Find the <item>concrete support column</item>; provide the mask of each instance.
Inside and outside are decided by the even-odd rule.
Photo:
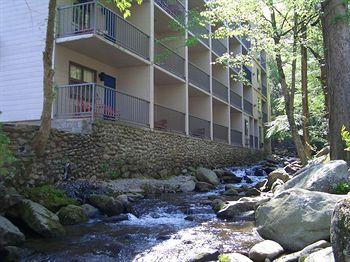
[[[150,0],[150,17],[152,18],[150,21],[150,59],[151,63],[150,74],[150,106],[149,113],[150,127],[152,131],[154,128],[154,36],[154,0]]]
[[[186,93],[185,100],[185,131],[186,135],[189,135],[189,84],[188,65],[189,61],[188,52],[188,47],[186,44],[185,49],[185,77],[186,81],[185,88],[185,95]],[[188,12],[188,1],[185,1],[185,8],[187,14]],[[188,37],[188,32],[186,29],[185,35],[185,39],[189,38]],[[187,25],[188,20],[188,16],[186,16],[185,18],[185,22]]]

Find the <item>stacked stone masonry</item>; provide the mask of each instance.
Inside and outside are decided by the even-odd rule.
[[[4,130],[11,139],[11,147],[17,159],[17,168],[14,174],[16,183],[31,185],[51,181],[56,181],[63,178],[65,169],[69,171],[67,176],[77,178],[120,178],[147,177],[164,178],[181,173],[184,168],[203,166],[210,168],[221,166],[239,166],[256,162],[263,158],[263,151],[237,147],[213,141],[190,137],[183,135],[138,128],[120,123],[113,123],[105,121],[97,121],[92,124],[91,132],[87,134],[76,134],[53,129],[49,141],[45,155],[40,159],[36,158],[32,151],[31,142],[38,127],[27,125],[5,125]]]

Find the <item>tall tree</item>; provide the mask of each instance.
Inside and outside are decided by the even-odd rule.
[[[345,143],[342,139],[341,134],[341,130],[343,125],[350,131],[350,73],[350,35],[348,1],[340,0],[327,0],[322,3],[322,20],[323,32],[325,55],[325,59],[327,71],[327,84],[329,104],[329,138],[331,159],[343,159],[350,162],[350,155],[345,150]]]

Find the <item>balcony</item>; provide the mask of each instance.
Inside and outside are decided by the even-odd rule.
[[[252,82],[252,73],[251,71],[248,67],[244,66],[243,65],[243,69],[245,77],[251,84]]]
[[[228,140],[228,127],[227,127],[217,124],[214,123],[213,126],[213,134],[214,140],[220,141],[223,142],[227,142]]]
[[[174,18],[181,24],[184,24],[185,20],[185,7],[183,3],[181,1],[177,0],[155,0],[155,3],[159,6],[167,13]]]
[[[110,43],[116,44],[140,56],[145,59],[149,60],[149,36],[117,14],[97,1],[89,2],[88,3],[76,4],[68,6],[59,7],[57,11],[58,22],[57,35],[58,38],[73,37],[87,35],[85,36],[96,35]],[[88,45],[93,45],[93,43],[85,43]]]
[[[54,118],[59,119],[91,118],[92,120],[96,118],[114,121],[120,120],[121,121],[133,123],[145,126],[149,126],[149,102],[145,100],[132,96],[128,95],[107,87],[93,83],[85,83],[83,84],[69,85],[57,87],[54,108]]]
[[[189,118],[189,131],[191,136],[202,138],[206,138],[210,139],[210,121],[209,121],[193,116],[190,115]]]
[[[199,25],[195,25],[190,27],[189,31],[190,29],[191,33],[193,33],[195,37],[201,41],[206,45],[209,47],[209,31],[206,27]]]
[[[212,89],[213,95],[227,102],[228,102],[228,88],[223,84],[217,80],[213,78],[212,81]]]
[[[221,56],[225,54],[226,52],[227,54],[227,48],[220,40],[216,39],[212,39],[212,50],[219,56]]]
[[[263,69],[266,71],[266,59],[265,55],[261,54],[260,57],[260,63]]]
[[[209,93],[210,93],[210,76],[202,70],[193,64],[191,63],[188,64],[189,76],[189,83]]]
[[[266,98],[267,96],[267,88],[266,84],[262,84],[262,93]]]
[[[244,112],[245,112],[250,115],[253,116],[253,104],[245,99],[244,98],[243,106]]]
[[[250,49],[251,45],[251,42],[244,37],[242,37],[241,40],[243,44],[246,49]]]
[[[169,48],[163,44],[156,40],[155,45],[155,63],[159,66],[174,74],[179,77],[183,79],[185,78],[185,59]]]
[[[237,146],[241,146],[239,147],[243,146],[242,136],[242,132],[232,129],[231,130],[231,144]]]
[[[232,90],[230,90],[230,104],[235,107],[239,109],[242,109],[242,97],[238,94]]]
[[[249,142],[249,146],[250,148],[254,148],[254,136],[252,135],[250,135]]]
[[[254,136],[254,144],[256,149],[257,149],[261,148],[259,146],[259,140],[257,136]]]
[[[180,133],[185,133],[185,114],[181,112],[162,106],[158,105],[154,105],[154,128],[160,130],[173,132]]]

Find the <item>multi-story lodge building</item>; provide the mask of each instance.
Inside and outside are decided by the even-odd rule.
[[[209,34],[212,28],[198,26],[188,29],[184,35],[174,31],[169,24],[185,19],[188,10],[202,8],[204,0],[144,0],[141,6],[133,6],[131,18],[125,19],[115,6],[104,1],[84,1],[58,0],[57,9],[56,35],[53,60],[55,74],[54,79],[56,88],[53,115],[53,121],[77,121],[83,119],[104,119],[112,121],[123,121],[156,130],[181,133],[190,136],[214,140],[234,145],[259,149],[263,144],[264,123],[269,120],[269,97],[267,83],[265,55],[261,55],[254,60],[252,68],[244,67],[248,84],[235,81],[232,77],[236,70],[212,62],[225,53],[237,54],[246,52],[250,45],[248,41],[237,38],[225,39],[203,38],[195,45],[185,46],[185,38],[195,34]],[[42,54],[45,42],[47,12],[49,0],[17,0],[15,1],[1,1],[0,56],[0,121],[5,122],[39,121],[41,114],[43,99],[43,69]],[[172,41],[157,41],[172,37]]]

